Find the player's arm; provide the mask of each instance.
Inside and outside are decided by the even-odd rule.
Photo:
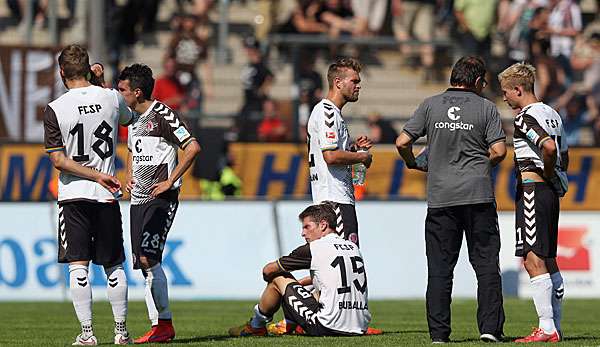
[[[550,179],[555,175],[554,169],[556,164],[557,158],[557,149],[554,140],[548,137],[541,145],[542,149],[544,168],[544,177]]]
[[[372,160],[372,154],[366,151],[362,152],[354,152],[341,150],[337,149],[327,150],[323,151],[323,157],[325,161],[328,165],[351,165],[359,163],[363,163],[366,167],[370,167]]]
[[[54,151],[49,153],[51,161],[55,168],[63,172],[67,172],[82,178],[97,182],[112,193],[116,192],[120,189],[121,185],[118,179],[114,177],[81,165],[65,155],[64,151],[60,150],[61,151]]]
[[[492,166],[493,167],[499,164],[506,156],[506,147],[505,142],[506,136],[503,129],[500,114],[495,104],[486,102],[486,112],[488,115],[486,125],[486,141],[489,145],[488,151],[489,155],[489,159]]]
[[[396,147],[398,152],[405,162],[408,169],[415,169],[420,171],[427,172],[427,168],[419,166],[414,155],[412,145],[414,141],[412,137],[404,131],[396,138]]]
[[[151,188],[151,196],[155,197],[171,188],[176,181],[187,171],[192,164],[195,158],[200,151],[200,146],[196,140],[192,138],[185,146],[183,151],[183,155],[181,159],[167,180],[153,185]]]
[[[133,189],[134,184],[135,184],[133,176],[133,171],[132,167],[133,157],[132,151],[128,148],[127,166],[126,185],[126,191],[130,193]]]
[[[311,255],[309,243],[308,243],[295,249],[288,255],[284,256],[273,262],[267,264],[263,269],[263,279],[268,282],[272,281],[273,278],[280,276],[284,276],[290,278],[294,277],[290,274],[292,271],[310,269],[312,256]]]
[[[155,184],[151,187],[150,194],[153,198],[170,189],[173,185],[189,168],[192,164],[195,158],[200,151],[200,146],[194,137],[190,133],[182,118],[176,113],[169,109],[168,120],[163,117],[159,119],[159,126],[163,137],[169,142],[175,144],[183,150],[183,155],[171,174],[166,180]]]
[[[498,165],[501,161],[505,159],[507,153],[506,146],[504,141],[499,141],[497,142],[492,144],[489,149],[489,159],[490,161],[492,166],[494,166]]]

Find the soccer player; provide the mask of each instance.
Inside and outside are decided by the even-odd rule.
[[[307,335],[318,336],[335,336],[364,335],[367,331],[371,315],[368,309],[368,297],[367,280],[363,258],[357,245],[341,237],[336,231],[336,216],[331,204],[310,205],[299,216],[302,226],[302,236],[308,242],[292,251],[289,255],[267,264],[263,269],[263,278],[268,283],[259,302],[254,308],[251,320],[242,326],[231,328],[228,333],[232,336],[263,336],[267,334],[266,324],[270,321],[277,310],[282,306],[286,321],[300,325]],[[289,272],[302,269],[310,270],[311,276],[298,282]],[[305,286],[313,284],[316,291],[313,295]]]
[[[563,279],[556,262],[559,212],[559,200],[567,191],[568,148],[561,118],[552,108],[538,100],[534,92],[535,68],[527,64],[517,62],[499,74],[504,101],[512,108],[519,111],[514,120],[514,150],[517,178],[516,213],[516,256],[524,258],[524,266],[530,277],[535,307],[539,318],[539,326],[529,335],[514,342],[556,342],[562,339],[560,324],[562,312],[562,300],[564,293]]]
[[[361,65],[357,60],[350,58],[343,58],[330,65],[327,74],[329,89],[327,96],[314,107],[309,118],[307,128],[308,155],[311,186],[313,200],[315,204],[325,201],[331,201],[337,204],[335,208],[337,224],[336,231],[347,239],[359,245],[357,216],[356,218],[354,190],[352,179],[352,165],[362,163],[368,168],[372,161],[372,156],[368,151],[372,146],[372,141],[365,136],[360,136],[352,146],[349,133],[340,110],[349,102],[357,102],[359,94],[361,80],[359,74],[361,70]]]
[[[451,332],[451,298],[453,282],[453,272],[458,259],[464,234],[466,238],[470,261],[477,278],[477,321],[481,340],[488,342],[497,342],[502,339],[505,317],[503,307],[502,287],[499,264],[500,238],[492,179],[492,168],[506,157],[505,137],[499,114],[495,104],[479,95],[487,83],[485,79],[486,69],[483,61],[479,57],[467,56],[461,58],[454,64],[450,79],[451,88],[440,94],[427,98],[417,109],[397,139],[396,146],[408,168],[427,172],[427,214],[425,222],[425,237],[428,274],[426,297],[427,315],[430,337],[434,343],[448,343]],[[422,136],[427,136],[428,149],[426,162],[416,160],[412,151],[412,143]]]
[[[122,264],[125,260],[122,233],[121,215],[117,199],[122,184],[114,177],[115,165],[116,134],[119,124],[127,125],[133,118],[123,98],[116,90],[101,88],[90,83],[91,73],[87,50],[77,45],[69,45],[60,53],[58,60],[61,78],[69,91],[47,105],[44,114],[45,147],[53,164],[60,172],[58,187],[58,263],[69,263],[69,287],[76,314],[80,322],[82,331],[72,345],[96,345],[97,341],[92,329],[92,291],[88,273],[89,261],[103,266],[107,277],[107,294],[112,307],[115,323],[114,344],[127,344],[131,342],[126,326],[127,304],[127,278]]]
[[[168,233],[173,222],[178,206],[178,195],[182,182],[181,177],[188,169],[199,152],[200,147],[182,118],[167,106],[159,101],[151,99],[154,83],[151,68],[141,64],[134,64],[125,68],[119,75],[118,88],[129,106],[136,112],[133,123],[129,126],[128,139],[128,168],[127,189],[131,194],[130,224],[134,269],[141,269],[145,279],[145,297],[152,328],[143,336],[135,340],[135,343],[167,342],[175,337],[168,297],[167,279],[161,266],[162,254]],[[179,148],[184,149],[181,161],[177,160]]]

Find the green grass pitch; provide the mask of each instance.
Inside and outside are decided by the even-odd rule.
[[[385,334],[380,336],[321,338],[296,336],[274,337],[231,338],[227,336],[228,327],[240,325],[249,318],[254,302],[244,301],[207,301],[173,302],[174,324],[178,335],[172,346],[201,346],[206,345],[225,346],[409,346],[430,345],[422,300],[404,301],[370,301],[370,309],[373,315],[372,325],[384,330]],[[70,303],[41,303],[0,303],[0,346],[65,346],[71,343],[80,330]],[[583,300],[567,299],[564,304],[563,329],[566,339],[558,346],[600,346],[600,300]],[[484,345],[478,339],[475,316],[476,304],[474,300],[457,299],[453,301],[452,346],[469,346]],[[505,301],[506,320],[505,331],[508,340],[528,333],[537,320],[532,301],[510,299]],[[94,323],[95,333],[101,345],[112,345],[112,314],[108,302],[94,303]],[[144,333],[149,326],[144,302],[130,302],[128,321],[129,331],[136,337]]]

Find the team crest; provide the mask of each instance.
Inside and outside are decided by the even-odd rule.
[[[148,121],[146,125],[146,129],[147,131],[151,131],[153,130],[155,126],[153,122],[152,121]]]

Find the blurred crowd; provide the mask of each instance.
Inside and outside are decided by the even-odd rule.
[[[529,61],[536,67],[538,75],[536,93],[540,99],[556,108],[563,118],[571,146],[581,144],[584,134],[591,135],[596,146],[600,145],[600,25],[598,16],[599,4],[596,0],[283,0],[254,0],[251,7],[256,13],[252,35],[242,34],[242,45],[247,61],[241,72],[242,101],[228,138],[240,141],[280,142],[296,139],[305,140],[306,124],[312,108],[326,93],[323,74],[315,69],[316,59],[326,62],[340,55],[353,55],[359,58],[371,49],[353,49],[337,45],[316,48],[309,46],[299,52],[293,92],[288,100],[275,100],[270,93],[277,75],[270,67],[268,56],[276,49],[284,60],[290,57],[285,45],[268,47],[268,34],[284,34],[320,35],[334,39],[341,37],[395,37],[399,43],[399,56],[406,64],[421,71],[423,82],[446,83],[445,69],[460,55],[478,55],[484,57],[490,71],[488,97],[497,98],[501,95],[494,74],[516,61]],[[217,0],[170,0],[173,10],[172,19],[161,30],[171,31],[171,37],[164,49],[162,73],[157,79],[154,95],[183,114],[197,127],[202,116],[204,102],[214,96],[210,50],[216,40],[209,13],[217,10]],[[158,11],[168,0],[105,0],[106,32],[109,57],[107,63],[114,81],[124,61],[131,61],[134,45],[157,46]],[[390,134],[395,129],[383,115],[364,115],[373,134]],[[45,25],[48,0],[35,0],[33,7],[35,25]],[[7,0],[7,5],[17,22],[24,17],[24,0]],[[64,0],[68,13],[68,21],[72,21],[81,3],[75,0]],[[243,5],[251,1],[236,0]]]

